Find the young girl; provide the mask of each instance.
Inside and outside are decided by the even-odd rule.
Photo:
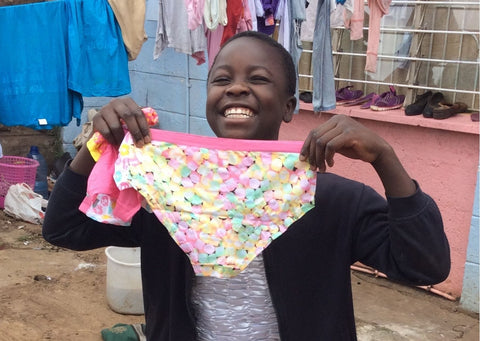
[[[317,173],[314,206],[268,246],[238,275],[230,278],[196,277],[188,257],[175,242],[155,215],[141,208],[134,216],[130,228],[99,223],[87,217],[78,208],[86,194],[87,178],[95,163],[84,146],[58,179],[50,198],[43,228],[44,239],[56,245],[77,250],[84,250],[113,245],[127,247],[141,247],[141,262],[147,338],[152,341],[215,340],[356,340],[350,277],[350,265],[358,261],[387,274],[389,278],[414,285],[429,285],[443,281],[448,275],[450,267],[449,246],[444,232],[440,213],[435,203],[408,175],[387,142],[349,117],[338,115],[311,131],[301,148],[300,159],[308,162]],[[206,115],[209,125],[218,137],[245,140],[277,140],[281,123],[290,121],[295,107],[295,69],[290,56],[284,48],[266,35],[251,31],[236,35],[224,45],[216,57],[208,76]],[[119,145],[124,136],[120,119],[125,122],[137,146],[141,147],[152,142],[151,132],[139,106],[131,98],[118,98],[106,105],[94,119],[94,126],[112,145]],[[387,200],[366,185],[325,172],[327,166],[332,167],[335,153],[370,163],[383,183]]]

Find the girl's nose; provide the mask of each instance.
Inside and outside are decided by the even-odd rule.
[[[250,89],[245,82],[241,81],[237,81],[232,83],[231,83],[229,87],[227,89],[227,94],[232,95],[238,96],[239,95],[245,95],[250,93]]]

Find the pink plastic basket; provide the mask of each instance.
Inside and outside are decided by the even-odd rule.
[[[10,186],[19,183],[27,183],[34,190],[36,171],[39,164],[36,160],[28,158],[16,156],[3,156],[0,160],[0,208],[4,208],[4,200]]]

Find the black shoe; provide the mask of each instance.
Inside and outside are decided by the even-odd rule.
[[[443,103],[445,99],[443,94],[439,92],[435,92],[429,99],[422,113],[425,118],[433,118],[433,111],[434,109],[439,107],[440,103]]]
[[[416,97],[415,101],[411,104],[406,106],[405,109],[405,114],[408,116],[418,115],[422,114],[425,107],[428,101],[432,95],[432,91],[428,91],[423,94]]]
[[[299,99],[306,103],[312,103],[312,93],[310,92],[303,92],[299,94]]]

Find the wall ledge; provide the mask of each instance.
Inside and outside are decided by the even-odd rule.
[[[472,122],[469,113],[462,114],[458,114],[447,119],[441,120],[431,119],[425,118],[421,115],[413,116],[406,116],[403,108],[399,109],[384,111],[374,111],[370,109],[362,109],[358,106],[353,106],[347,107],[341,106],[337,106],[337,108],[323,112],[331,114],[342,114],[356,118],[406,125],[436,129],[471,134],[480,135],[479,122]],[[305,103],[301,100],[299,106],[301,112],[303,110],[313,112],[313,105],[310,103]]]

